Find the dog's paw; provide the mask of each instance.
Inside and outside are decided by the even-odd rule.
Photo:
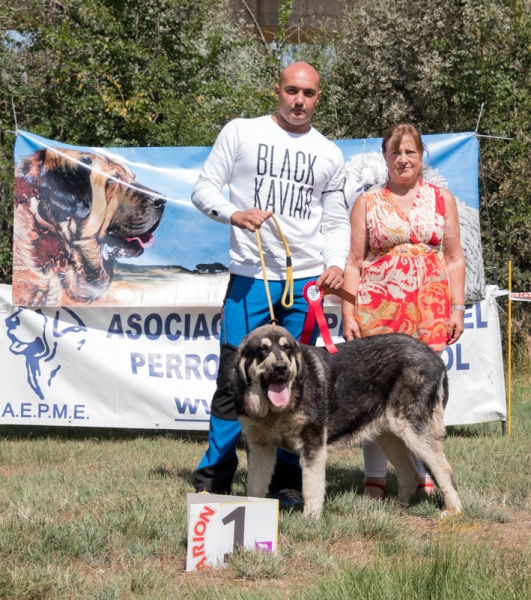
[[[304,518],[308,518],[319,519],[321,516],[322,510],[322,506],[315,506],[313,507],[307,504],[306,504],[303,511],[303,516]]]
[[[446,519],[449,517],[454,516],[459,514],[463,514],[461,509],[459,507],[458,509],[446,510],[442,511],[440,514],[439,518],[441,521]]]

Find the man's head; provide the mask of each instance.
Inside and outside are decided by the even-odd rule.
[[[303,62],[296,62],[286,67],[280,74],[279,82],[275,87],[275,92],[278,102],[276,120],[279,126],[292,133],[304,133],[310,129],[310,122],[314,111],[321,95],[319,73],[310,65]]]

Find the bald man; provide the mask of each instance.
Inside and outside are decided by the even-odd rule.
[[[252,119],[236,119],[228,123],[220,133],[194,187],[192,201],[205,215],[219,222],[231,225],[230,246],[230,279],[224,304],[220,337],[221,349],[216,391],[212,400],[208,449],[195,473],[195,490],[230,494],[232,479],[237,467],[236,444],[241,431],[234,406],[231,383],[236,349],[244,335],[270,320],[255,232],[259,228],[273,305],[279,324],[287,328],[294,337],[300,338],[308,306],[301,292],[308,281],[317,281],[318,285],[339,289],[343,282],[343,270],[349,250],[350,229],[343,189],[345,174],[342,154],[338,147],[310,126],[311,120],[321,95],[319,73],[307,63],[297,62],[283,69],[275,89],[278,106],[275,114]],[[285,506],[301,504],[301,472],[297,456],[280,450],[269,491]],[[270,218],[274,213],[290,246],[295,283],[295,303],[287,310],[281,306],[286,260],[284,247],[274,224]],[[231,200],[226,199],[220,192],[227,183]],[[312,344],[318,335],[314,332]]]

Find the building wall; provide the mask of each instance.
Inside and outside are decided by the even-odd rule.
[[[292,29],[292,37],[305,37],[305,32],[315,27],[319,16],[333,17],[339,14],[343,4],[354,0],[295,0],[288,24]],[[255,25],[254,18],[267,39],[270,42],[278,28],[278,9],[280,0],[243,0],[231,0],[234,18],[243,18],[247,23]]]

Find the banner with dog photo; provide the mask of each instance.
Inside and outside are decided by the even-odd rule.
[[[76,147],[19,130],[15,146],[15,195],[13,282],[13,304],[17,306],[95,306],[178,307],[215,305],[225,282],[228,263],[229,228],[205,217],[190,203],[191,191],[211,148],[106,148]],[[486,295],[479,228],[478,171],[478,142],[472,133],[422,136],[427,148],[423,176],[427,181],[450,189],[458,200],[462,242],[467,262],[466,302],[477,302]],[[344,155],[348,174],[345,191],[350,206],[361,191],[386,179],[385,164],[381,155],[381,139],[336,141]],[[282,220],[281,205],[274,210]]]
[[[216,300],[216,306],[183,308],[121,308],[61,307],[28,308],[12,306],[10,286],[0,284],[0,380],[3,386],[0,401],[0,425],[37,425],[206,430],[209,424],[211,399],[214,391],[219,361],[219,329],[223,284]],[[446,425],[479,423],[504,419],[506,414],[503,363],[495,286],[489,286],[486,300],[466,307],[465,331],[458,343],[447,348],[442,355],[449,376],[450,396],[445,415]],[[324,312],[334,343],[342,343],[342,326],[340,304],[336,296],[326,296]]]

